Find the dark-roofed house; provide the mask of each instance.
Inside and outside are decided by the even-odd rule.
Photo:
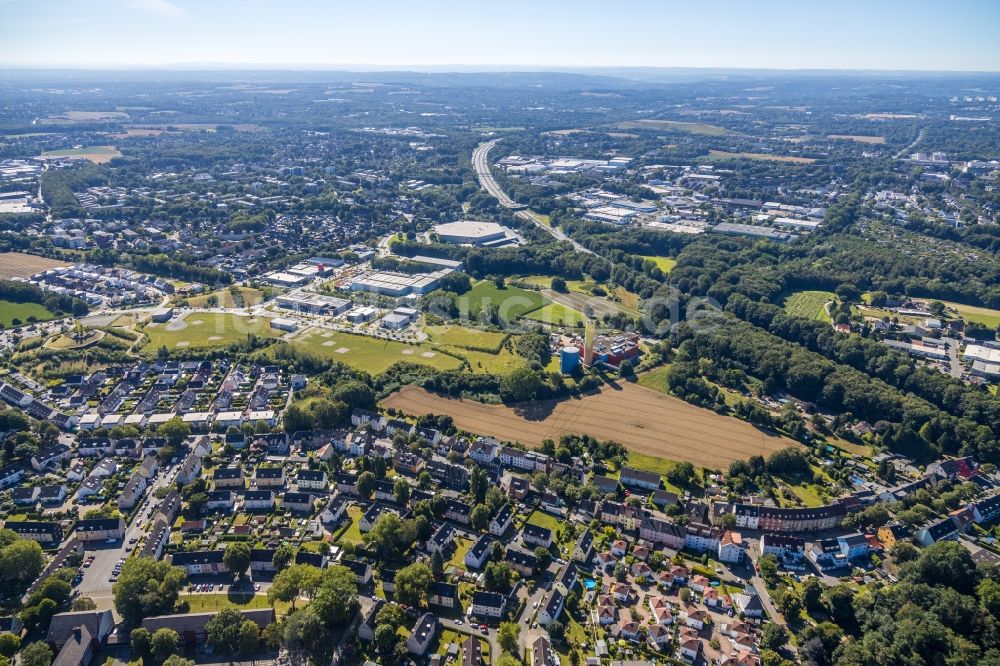
[[[593,533],[586,529],[577,539],[572,555],[574,561],[586,564],[591,564],[593,557]]]
[[[243,489],[245,486],[245,479],[242,467],[218,467],[213,472],[213,484],[216,489],[232,488]]]
[[[552,666],[559,663],[559,660],[552,650],[549,639],[540,635],[532,642],[532,657],[531,666]]]
[[[550,547],[552,543],[552,533],[550,529],[529,523],[525,523],[522,529],[522,535],[525,543],[546,548]]]
[[[321,569],[326,568],[329,561],[329,557],[321,553],[308,551],[299,549],[296,554],[294,562],[297,564],[306,564]]]
[[[914,535],[915,540],[921,545],[925,547],[942,540],[956,540],[958,536],[956,527],[953,521],[949,517],[945,517],[940,519],[934,520],[917,529]]]
[[[655,490],[659,488],[660,484],[660,479],[659,475],[653,473],[640,470],[627,466],[623,466],[620,471],[619,480],[623,485],[635,488],[639,488],[649,490]]]
[[[385,599],[375,598],[367,613],[363,617],[358,629],[358,638],[365,641],[370,642],[374,641],[374,634],[376,626],[376,621],[378,613],[386,603]]]
[[[82,625],[72,630],[69,638],[61,648],[53,661],[51,666],[87,666],[91,661],[99,643],[94,638],[86,626]]]
[[[296,479],[296,483],[297,487],[300,491],[304,489],[326,491],[328,482],[327,475],[324,470],[315,470],[303,469],[298,472]]]
[[[433,642],[439,627],[439,622],[436,616],[429,612],[427,612],[419,618],[407,640],[407,646],[409,653],[421,656],[425,654]]]
[[[332,498],[320,514],[320,518],[323,523],[331,526],[335,526],[339,524],[345,514],[347,506],[347,502],[342,496],[337,496]]]
[[[431,584],[428,595],[430,605],[446,608],[454,608],[457,603],[458,593],[458,587],[451,583],[434,581]]]
[[[973,509],[974,519],[977,524],[988,523],[1000,517],[1000,493],[979,501],[973,505]]]
[[[39,498],[39,489],[36,485],[31,487],[24,487],[14,488],[11,492],[11,497],[15,505],[22,506],[34,506],[37,502]]]
[[[251,556],[250,571],[270,572],[277,571],[273,563],[273,559],[276,549],[266,548],[253,548],[251,551]]]
[[[598,491],[605,494],[612,493],[616,493],[620,482],[616,479],[602,475],[594,474],[590,480],[590,484],[594,486]]]
[[[482,666],[483,662],[482,657],[482,647],[479,639],[474,636],[470,636],[461,643],[462,655],[462,666]]]
[[[464,564],[471,569],[478,569],[482,568],[489,556],[493,540],[489,535],[483,534],[477,540],[469,549],[464,556]]]
[[[4,527],[13,531],[21,538],[31,539],[37,542],[44,547],[55,547],[62,541],[63,535],[63,531],[59,523],[55,522],[15,521],[6,521]]]
[[[288,510],[303,513],[310,513],[313,509],[314,496],[308,493],[292,492],[285,492],[281,499],[282,507]]]
[[[491,535],[498,536],[503,536],[513,523],[513,512],[509,504],[504,503],[498,510],[496,514],[491,520],[488,527]]]
[[[443,556],[446,550],[454,543],[455,537],[455,530],[449,523],[444,523],[438,528],[426,542],[426,549],[429,553],[440,552]]]
[[[537,617],[537,621],[540,625],[547,626],[558,619],[563,608],[564,596],[558,589],[553,589],[548,596],[545,602],[539,610]]]
[[[233,509],[235,505],[236,497],[235,493],[230,490],[213,490],[206,493],[207,501],[204,506],[204,510],[209,511],[215,511],[219,510],[228,511]]]
[[[169,525],[161,519],[157,518],[140,554],[141,557],[151,557],[158,560],[162,555],[164,547],[169,540]]]
[[[205,612],[148,617],[144,619],[141,626],[152,633],[162,628],[168,628],[176,631],[185,645],[197,645],[203,643],[207,637],[205,626],[218,613],[212,612]],[[245,618],[254,622],[262,629],[276,620],[273,608],[264,608],[262,609],[241,609],[240,612]]]
[[[74,630],[79,627],[86,627],[94,640],[101,642],[110,634],[115,624],[111,610],[89,610],[59,613],[53,616],[45,640],[60,649],[72,638]]]
[[[248,511],[271,510],[274,506],[274,500],[275,496],[273,491],[269,490],[249,490],[244,493],[244,503],[243,508]]]
[[[537,566],[537,559],[531,554],[508,547],[505,551],[505,561],[513,568],[524,576],[532,576]]]
[[[366,585],[372,580],[372,570],[370,565],[366,562],[344,558],[338,563],[349,569],[355,574],[356,582],[360,585]]]
[[[228,573],[228,569],[223,562],[224,550],[212,550],[208,551],[181,551],[171,554],[171,565],[184,568],[188,575],[194,575]]]
[[[80,540],[86,542],[113,539],[120,539],[124,536],[125,528],[125,521],[120,517],[118,518],[94,519],[84,519],[77,522],[75,537]]]
[[[255,471],[253,483],[257,489],[283,487],[286,481],[285,476],[285,472],[283,467],[266,467],[260,466]]]
[[[489,618],[498,619],[502,617],[506,608],[507,596],[499,593],[478,590],[473,593],[472,602],[472,611],[473,615],[481,618]]]

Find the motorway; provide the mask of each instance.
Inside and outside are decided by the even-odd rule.
[[[594,253],[569,237],[559,229],[543,224],[536,214],[510,199],[495,180],[490,170],[487,158],[490,151],[499,140],[493,140],[479,145],[472,153],[472,162],[480,184],[486,192],[498,200],[501,206],[515,211],[515,215],[522,219],[530,222],[551,235],[557,240],[570,242],[577,251],[590,254]]]

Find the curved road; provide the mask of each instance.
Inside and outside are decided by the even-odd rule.
[[[512,200],[501,188],[494,178],[489,168],[487,157],[490,150],[494,147],[498,140],[497,139],[480,144],[472,153],[472,163],[481,186],[492,196],[497,199],[501,206],[515,211],[517,216],[534,224],[548,233],[558,240],[570,242],[577,251],[590,254],[594,253],[569,237],[559,229],[543,224],[537,216],[523,205]]]

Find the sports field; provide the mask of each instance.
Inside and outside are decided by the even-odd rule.
[[[641,258],[650,260],[665,274],[670,272],[675,266],[677,262],[675,259],[667,257],[651,256],[645,255]]]
[[[149,323],[144,330],[150,340],[144,349],[153,352],[165,345],[169,350],[206,347],[223,347],[246,339],[250,333],[259,337],[276,337],[284,335],[283,331],[272,329],[267,319],[237,316],[233,314],[194,312],[166,323]]]
[[[103,164],[109,162],[113,159],[123,155],[113,146],[88,146],[86,147],[47,151],[42,153],[41,157],[78,157],[97,164]]]
[[[498,307],[501,320],[511,322],[524,315],[540,308],[546,304],[546,299],[539,293],[511,286],[500,289],[491,281],[483,281],[479,282],[468,292],[458,298],[459,309],[467,314],[486,306],[494,305]]]
[[[784,309],[789,315],[829,322],[830,318],[826,310],[826,304],[835,299],[835,294],[827,291],[801,291],[792,294],[784,301]]]
[[[5,300],[0,300],[0,323],[3,327],[8,328],[29,323],[29,317],[37,321],[45,321],[53,319],[55,315],[42,305],[34,303],[18,303]],[[19,325],[14,323],[15,319],[19,321]]]
[[[431,345],[423,343],[406,343],[315,328],[310,328],[296,336],[291,343],[296,347],[304,349],[311,353],[338,361],[354,368],[374,374],[380,374],[396,362],[404,361],[423,364],[442,370],[458,369],[461,365],[461,360],[432,349]]]
[[[687,460],[699,466],[725,468],[729,462],[756,454],[766,455],[794,442],[784,437],[767,434],[740,420],[723,416],[635,384],[623,384],[583,397],[538,401],[512,406],[492,405],[441,396],[413,386],[408,386],[382,400],[383,407],[397,409],[414,416],[431,413],[452,415],[457,428],[537,447],[546,438],[558,439],[562,434],[588,434],[600,439],[616,440],[637,453],[674,460]]]
[[[0,253],[0,279],[25,278],[31,277],[37,273],[54,268],[69,266],[66,262],[28,254],[15,252]]]

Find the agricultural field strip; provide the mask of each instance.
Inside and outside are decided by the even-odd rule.
[[[718,467],[754,454],[766,454],[792,443],[787,438],[768,435],[741,421],[717,415],[679,400],[636,385],[625,384],[619,390],[606,388],[599,393],[580,398],[557,401],[540,401],[529,407],[539,413],[539,421],[523,417],[513,408],[439,396],[415,387],[406,387],[383,400],[383,406],[399,409],[409,414],[446,413],[452,415],[459,428],[537,447],[544,438],[570,434],[589,434],[597,438],[619,441],[630,450],[674,460],[688,460],[701,466]]]

